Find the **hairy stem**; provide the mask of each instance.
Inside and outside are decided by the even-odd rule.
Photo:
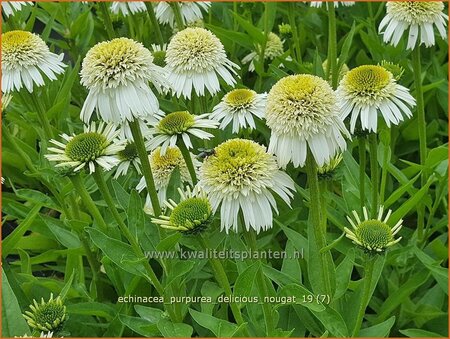
[[[421,62],[420,45],[416,45],[412,53],[412,64],[414,72],[414,80],[416,95],[418,128],[419,140],[419,148],[420,164],[424,166],[427,156],[427,147],[426,124],[422,83],[421,74],[422,76]],[[421,241],[423,234],[424,225],[425,207],[423,203],[419,203],[418,208],[418,240]],[[422,187],[427,183],[427,173],[422,170],[421,179],[421,183]]]
[[[159,216],[161,214],[161,210],[155,185],[153,176],[148,157],[147,151],[145,147],[145,143],[142,135],[138,120],[133,120],[135,121],[129,122],[129,124],[133,137],[141,164],[142,172],[145,179],[146,184],[148,193],[150,197],[153,209],[155,216]]]
[[[361,299],[359,306],[355,327],[352,332],[352,337],[357,337],[362,324],[363,318],[368,304],[370,299],[373,271],[375,260],[374,258],[367,257],[364,266],[364,277],[362,294]]]
[[[75,189],[81,198],[83,203],[99,226],[102,231],[106,233],[108,227],[101,214],[91,197],[89,193],[86,189],[80,174],[77,174],[69,177]]]
[[[216,280],[224,290],[227,295],[232,295],[232,290],[228,278],[221,262],[216,258],[209,258],[209,262],[214,271]],[[236,303],[230,303],[230,307],[234,317],[236,321],[239,326],[245,323],[245,322],[242,316],[241,311]],[[211,249],[211,246],[203,235],[197,237],[200,244],[204,250]],[[247,327],[244,327],[244,331],[246,336],[250,337],[248,332]]]
[[[106,31],[107,35],[110,40],[115,38],[116,36],[111,19],[109,10],[107,6],[106,2],[99,2],[100,9],[102,13],[104,21]]]
[[[191,155],[185,143],[182,138],[179,138],[177,144],[181,152],[188,169],[189,173],[190,174],[193,186],[197,185],[197,177],[194,165],[192,159]]]
[[[366,172],[365,174],[366,164],[366,137],[361,135],[358,139],[359,161],[359,176],[360,188],[359,186],[360,192],[360,203],[361,213],[363,212],[363,208],[365,205],[365,178]]]
[[[326,2],[328,9],[328,23],[329,27],[328,46],[327,69],[328,67],[327,75],[331,82],[333,89],[336,89],[338,80],[337,67],[337,45],[336,26],[335,7],[333,1]]]
[[[370,161],[371,175],[372,191],[371,214],[372,218],[377,218],[378,205],[379,201],[378,200],[378,170],[377,147],[377,133],[369,133],[369,149]]]

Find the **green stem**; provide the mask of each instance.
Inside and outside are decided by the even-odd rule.
[[[180,7],[178,2],[171,2],[168,4],[170,4],[173,10],[176,24],[179,31],[183,30],[185,27],[185,26],[181,13]]]
[[[107,6],[106,2],[99,2],[100,9],[102,13],[104,21],[105,27],[108,37],[110,40],[116,37],[109,11],[107,7]]]
[[[365,205],[365,180],[366,172],[365,174],[366,164],[366,137],[361,135],[358,139],[359,147],[358,145],[359,155],[359,176],[360,188],[359,186],[360,192],[360,201],[361,213],[363,212],[363,208]]]
[[[300,45],[299,36],[296,22],[295,17],[295,13],[297,13],[297,9],[295,7],[296,3],[293,2],[289,2],[288,20],[291,27],[293,40],[295,49],[295,55],[291,55],[297,62],[301,64],[302,62],[302,57]]]
[[[263,312],[265,322],[266,326],[266,336],[268,337],[272,336],[276,325],[273,320],[272,309],[271,304],[264,302],[262,302]],[[265,297],[269,296],[269,292],[264,273],[262,270],[262,264],[258,270],[257,276],[255,281],[258,291],[260,298],[264,299]],[[252,252],[257,251],[258,249],[256,240],[256,236],[253,230],[243,232],[244,236]]]
[[[112,196],[103,175],[101,168],[97,167],[95,172],[93,173],[93,177],[109,209],[117,223],[122,233],[130,244],[135,254],[139,258],[145,258],[145,256],[136,237],[131,232],[122,219],[116,207]],[[153,285],[160,296],[164,296],[164,288],[158,279],[155,273],[147,260],[143,260],[143,264],[146,270],[148,281]],[[175,312],[171,308],[167,307],[167,311],[169,314],[171,319],[174,320],[181,321],[181,319],[177,317]],[[176,308],[175,303],[172,307]]]
[[[209,258],[209,262],[214,271],[216,280],[224,290],[227,295],[232,295],[232,290],[228,278],[221,262],[216,258]],[[240,326],[245,323],[244,319],[243,319],[241,311],[236,303],[230,303],[230,307],[234,317],[238,325]],[[212,248],[211,246],[203,235],[197,237],[200,244],[205,251]],[[246,336],[250,337],[248,332],[247,327],[244,327],[244,331]]]
[[[418,129],[419,139],[419,148],[420,164],[424,166],[427,156],[427,147],[426,124],[422,83],[421,55],[420,54],[420,45],[416,45],[412,53],[412,64],[413,68],[415,89],[416,95]],[[423,236],[424,223],[425,207],[421,202],[418,207],[418,240],[420,241]],[[422,170],[421,181],[422,188],[426,184],[427,178],[427,173]]]
[[[312,223],[314,231],[314,236],[318,252],[319,251],[326,247],[326,228],[326,224],[324,225],[322,221],[321,211],[322,211],[321,205],[320,190],[317,173],[317,166],[315,160],[309,151],[306,160],[306,166],[307,180],[309,189],[310,201],[310,222]],[[320,254],[320,269],[325,289],[326,294],[332,295],[331,278],[330,273],[327,269],[327,255],[331,254],[324,252]]]
[[[373,271],[375,260],[374,258],[367,257],[364,267],[365,276],[364,277],[363,287],[361,301],[359,306],[358,313],[356,320],[355,327],[352,333],[352,337],[357,337],[362,324],[363,318],[370,299]]]
[[[182,138],[179,138],[177,144],[181,152],[188,169],[189,173],[190,174],[193,186],[197,185],[197,177],[194,165],[192,159],[191,154]]]
[[[85,206],[91,214],[94,219],[103,232],[107,233],[108,227],[101,214],[91,197],[89,193],[86,189],[80,174],[77,174],[69,177],[75,189],[81,198]]]
[[[52,129],[46,114],[45,109],[42,105],[42,104],[36,97],[34,93],[28,93],[27,91],[27,97],[29,98],[33,105],[35,109],[38,116],[38,118],[43,128],[46,140],[45,143],[46,145],[50,139],[53,138],[53,134]]]
[[[378,205],[379,201],[378,200],[378,171],[377,148],[377,133],[369,133],[369,149],[370,161],[371,175],[372,191],[371,214],[372,218],[377,218]]]
[[[382,143],[383,147],[383,165],[381,169],[381,173],[380,192],[379,198],[380,200],[380,205],[383,205],[385,196],[386,185],[388,172],[389,154],[390,148],[390,144],[386,144]],[[390,136],[390,132],[386,134]]]
[[[147,152],[144,141],[139,124],[139,120],[133,120],[135,121],[129,122],[129,124],[140,160],[141,164],[142,172],[144,176],[147,187],[147,190],[150,197],[153,209],[155,216],[159,216],[161,214],[161,210],[156,189],[152,172],[149,161]]]
[[[164,39],[159,26],[154,10],[153,6],[151,2],[145,2],[147,8],[147,12],[149,16],[151,24],[153,29],[156,34],[156,38],[161,48],[164,44]]]
[[[328,70],[327,71],[327,76],[331,81],[333,89],[337,88],[338,77],[337,68],[337,45],[336,26],[336,22],[334,2],[330,1],[331,2],[327,2],[328,12],[328,23],[329,27],[328,44],[328,49],[327,66]]]

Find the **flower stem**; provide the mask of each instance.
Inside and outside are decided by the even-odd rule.
[[[47,139],[46,143],[47,142],[53,137],[53,133],[47,116],[44,108],[39,100],[37,100],[36,96],[32,93],[31,92],[29,96],[35,107],[40,121],[44,130],[45,136]]]
[[[361,301],[359,305],[358,314],[356,320],[355,327],[352,333],[352,337],[357,337],[362,324],[363,318],[368,304],[370,299],[372,281],[373,271],[375,259],[367,256],[365,262],[364,266],[364,270],[365,274],[363,283]]]
[[[116,207],[109,189],[104,179],[102,171],[100,167],[97,167],[95,172],[93,173],[93,177],[109,209],[116,221],[122,233],[130,244],[135,254],[139,258],[144,258],[145,256],[141,248],[137,239],[130,231],[122,219]],[[155,288],[158,294],[162,296],[164,295],[164,288],[158,279],[152,268],[147,260],[143,260],[143,264],[146,270],[148,276],[147,277],[149,281]],[[169,308],[167,309],[172,319],[176,319],[175,315]]]
[[[266,326],[266,336],[270,337],[275,329],[276,324],[273,322],[272,308],[270,304],[262,301],[263,313]],[[269,291],[266,282],[266,278],[262,269],[262,264],[260,268],[259,268],[255,282],[257,287],[260,298],[264,299],[265,297],[269,296]],[[253,230],[243,232],[244,236],[252,252],[257,251],[258,247],[257,248],[256,236]]]
[[[209,262],[214,271],[216,279],[227,295],[232,295],[232,290],[228,278],[221,262],[216,258],[209,258]],[[245,323],[245,322],[242,316],[241,311],[236,303],[230,303],[230,307],[237,324],[240,326]],[[211,249],[211,246],[203,235],[197,237],[200,244],[205,251]],[[250,337],[247,327],[244,327],[244,332],[246,336]]]
[[[423,166],[427,157],[427,147],[426,124],[422,83],[422,75],[421,62],[420,45],[416,45],[412,53],[412,62],[414,77],[415,90],[416,94],[417,112],[419,143],[419,148],[420,164]],[[423,236],[424,220],[425,210],[424,206],[421,202],[418,207],[418,240],[420,241]],[[421,176],[421,183],[422,187],[425,186],[427,179],[427,174],[423,169]]]
[[[360,192],[360,201],[361,213],[363,212],[363,208],[365,205],[365,180],[366,172],[365,174],[366,164],[366,137],[361,135],[358,139],[359,161],[359,176],[360,188],[359,186]]]
[[[327,68],[328,68],[327,72],[327,76],[331,81],[333,89],[337,88],[338,77],[337,70],[337,47],[336,24],[335,8],[333,0],[326,3],[328,8],[328,23],[329,27],[328,42],[328,47]]]
[[[139,124],[139,121],[135,119],[135,120],[129,123],[130,128],[133,136],[134,141],[136,146],[137,152],[141,162],[142,172],[144,176],[147,188],[148,193],[150,197],[153,209],[155,216],[159,216],[161,214],[161,210],[156,189],[152,172],[149,161],[147,152],[144,141]]]
[[[178,2],[171,2],[169,3],[173,10],[174,14],[175,20],[177,27],[180,31],[185,28],[185,26],[181,13],[180,6]]]
[[[380,205],[383,205],[385,196],[386,185],[388,172],[389,157],[390,145],[382,142],[383,150],[383,162],[381,170],[380,194],[379,197],[380,201]],[[390,137],[390,132],[386,134]]]
[[[378,209],[378,171],[377,148],[377,133],[369,133],[369,147],[370,163],[371,173],[372,191],[372,195],[371,214],[372,218],[376,218]]]
[[[145,4],[147,8],[147,12],[149,16],[151,24],[153,29],[156,34],[156,38],[161,48],[164,44],[164,39],[159,26],[154,10],[153,6],[151,2],[145,2]]]
[[[192,158],[190,153],[185,143],[182,138],[179,138],[177,144],[181,152],[190,174],[193,186],[197,185],[197,177],[194,165],[193,164]]]
[[[309,151],[306,160],[306,164],[307,180],[309,188],[310,200],[310,222],[312,223],[316,245],[318,251],[326,247],[326,223],[322,223],[321,210],[321,205],[320,190],[317,173],[317,166],[315,160]],[[319,258],[320,262],[320,269],[326,294],[332,295],[331,277],[327,267],[327,255],[331,255],[326,251],[321,253]]]
[[[100,212],[85,187],[80,174],[77,174],[69,177],[75,189],[81,198],[83,203],[91,214],[94,219],[102,230],[103,232],[107,232],[107,225],[104,220]]]
[[[298,63],[302,64],[302,57],[299,38],[296,21],[295,18],[295,14],[297,13],[297,9],[295,8],[296,4],[297,3],[291,2],[289,2],[288,20],[291,27],[293,40],[295,49],[295,55],[290,56],[295,59]]]
[[[100,1],[102,2],[99,2],[100,9],[102,13],[104,21],[105,27],[108,37],[110,40],[116,37],[109,11],[107,7],[107,6],[106,2]]]

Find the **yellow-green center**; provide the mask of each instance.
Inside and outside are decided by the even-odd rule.
[[[233,90],[227,94],[224,100],[227,105],[235,107],[245,107],[249,105],[254,101],[256,93],[254,91],[247,89],[237,89]]]
[[[358,95],[363,96],[370,96],[375,94],[379,92],[383,89],[390,83],[391,79],[391,74],[384,67],[372,65],[364,65],[351,70],[347,74],[347,79],[346,84],[349,89],[354,92]]]
[[[195,124],[194,116],[187,111],[178,111],[169,114],[160,121],[158,125],[158,129],[162,132],[169,135],[180,134],[186,131]]]
[[[210,219],[211,215],[211,207],[207,199],[200,198],[196,197],[192,197],[180,202],[173,210],[170,216],[170,221],[173,226],[178,227],[184,227],[190,230],[194,229],[198,227],[206,227]]]
[[[99,157],[102,155],[104,150],[107,146],[108,142],[105,136],[101,134],[94,132],[90,132],[86,133],[83,133],[76,136],[67,143],[65,151],[66,155],[71,159],[75,161],[85,162],[97,159]]]
[[[393,241],[393,237],[391,228],[386,224],[379,220],[374,219],[365,221],[358,225],[357,229],[355,230],[355,234],[357,238],[365,248],[376,249],[382,249],[386,248],[389,243]]]
[[[8,52],[12,49],[16,49],[16,48],[29,45],[29,43],[33,38],[33,34],[26,31],[16,30],[14,31],[10,31],[3,34],[2,35],[2,48],[4,52]]]

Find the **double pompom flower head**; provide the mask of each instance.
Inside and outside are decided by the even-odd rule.
[[[272,88],[267,96],[266,123],[271,130],[271,134],[269,146],[269,152],[275,154],[279,165],[284,168],[291,161],[295,167],[304,166],[308,152],[311,152],[318,166],[322,166],[326,163],[337,153],[346,150],[346,143],[343,136],[350,137],[339,113],[336,94],[326,81],[316,76],[305,74],[287,76],[278,81]]]
[[[43,74],[51,80],[56,80],[56,75],[63,73],[66,66],[62,61],[63,54],[57,55],[51,52],[43,40],[38,35],[26,31],[16,30],[3,33],[1,45],[2,53],[1,63],[2,73],[2,93],[8,93],[15,91],[20,91],[24,86],[29,93],[33,92],[34,85],[41,86],[45,85]]]
[[[381,113],[388,127],[392,124],[396,125],[403,120],[403,115],[409,117],[413,116],[410,107],[415,106],[415,99],[409,94],[409,90],[403,86],[397,83],[392,73],[382,66],[370,65],[364,65],[355,68],[345,74],[338,87],[337,92],[341,113],[344,118],[351,114],[350,127],[351,132],[354,132],[358,116],[360,117],[361,129],[371,132],[377,132],[378,118],[378,113]]]
[[[435,25],[440,35],[444,40],[447,36],[446,21],[448,21],[448,16],[443,13],[444,5],[442,1],[393,1],[387,2],[386,7],[387,11],[386,15],[380,23],[379,30],[383,35],[384,42],[397,46],[404,32],[408,31],[408,36],[407,49],[414,49],[419,41],[419,45],[424,43],[426,47],[434,46],[435,42],[434,27]]]

